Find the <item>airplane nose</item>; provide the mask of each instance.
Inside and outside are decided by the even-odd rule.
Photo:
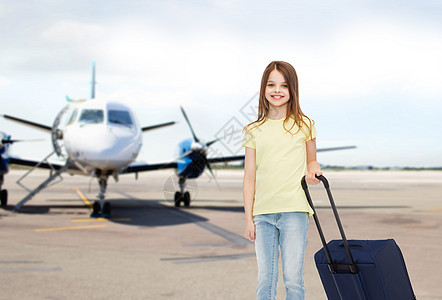
[[[125,150],[129,144],[131,144],[134,137],[133,135],[128,135],[124,136],[124,135],[120,133],[116,133],[110,130],[104,132],[100,135],[93,138],[89,141],[89,146],[91,150],[91,154],[94,153],[99,157],[106,157],[117,156],[125,152]]]
[[[74,135],[70,135],[66,136],[65,145],[67,141],[70,145],[66,147],[70,156],[76,159],[90,163],[103,168],[112,168],[116,165],[120,166],[125,163],[129,163],[135,159],[141,146],[141,140],[130,128],[109,128],[102,126],[89,127],[85,126],[81,130],[77,130]]]

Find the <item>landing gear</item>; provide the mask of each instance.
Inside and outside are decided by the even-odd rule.
[[[1,207],[5,207],[7,206],[8,194],[6,189],[3,190],[2,189],[0,193]]]
[[[111,211],[111,204],[108,202],[101,203],[103,202],[101,200],[104,200],[107,187],[108,174],[103,175],[100,170],[97,177],[100,189],[98,196],[97,196],[100,200],[101,201],[95,201],[93,205],[91,217],[96,217],[94,218],[101,217],[106,218],[110,217]]]
[[[184,194],[184,204],[187,208],[189,206],[191,201],[189,192],[186,191]]]
[[[175,207],[180,207],[182,201],[185,207],[189,207],[191,201],[189,192],[185,192],[184,194],[179,193],[181,192],[176,192],[174,197]]]
[[[111,204],[109,202],[105,202],[103,205],[102,213],[102,217],[106,218],[110,217],[111,211]]]
[[[179,180],[180,191],[177,191],[175,194],[174,199],[175,207],[180,207],[182,201],[185,207],[189,207],[191,201],[190,194],[188,191],[184,192],[184,189],[186,185],[185,180],[187,179],[184,177],[180,177]]]
[[[101,217],[106,218],[110,217],[111,211],[111,204],[108,202],[104,202],[103,206],[101,205],[99,201],[95,201],[93,205],[91,216],[96,218]]]
[[[98,180],[100,188],[100,193],[99,191],[98,197],[101,201],[102,200],[105,198],[105,195],[107,187],[107,178],[105,177],[99,177]]]
[[[1,190],[1,188],[3,184],[4,176],[2,175],[4,174],[0,175],[0,197],[1,207],[5,207],[7,206],[7,202],[8,194],[6,189]]]
[[[99,217],[101,214],[101,206],[99,202],[97,201],[95,201],[93,205],[93,209],[92,212],[91,217]]]

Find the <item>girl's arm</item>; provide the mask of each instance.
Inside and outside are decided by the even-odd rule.
[[[243,189],[244,211],[245,211],[246,221],[245,237],[252,242],[255,240],[255,227],[253,221],[253,207],[255,191],[256,167],[256,150],[252,148],[246,147],[245,148],[244,172]]]
[[[315,185],[321,182],[314,176],[317,175],[322,175],[322,172],[321,172],[319,163],[317,162],[316,155],[316,138],[313,139],[306,142],[307,160],[307,169],[308,173],[306,175],[306,182],[311,185]]]

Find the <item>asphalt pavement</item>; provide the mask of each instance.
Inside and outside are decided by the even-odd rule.
[[[189,208],[175,208],[172,201],[174,192],[177,188],[176,177],[172,171],[148,172],[140,175],[137,181],[132,175],[121,176],[118,184],[109,179],[107,199],[112,205],[111,218],[91,218],[90,204],[96,200],[98,184],[86,177],[64,175],[62,181],[41,192],[25,205],[20,213],[13,212],[13,206],[26,196],[27,191],[14,183],[25,171],[13,170],[5,178],[5,187],[9,193],[8,207],[0,209],[0,299],[254,299],[257,273],[254,246],[243,237],[244,221],[242,202],[242,170],[215,170],[220,189],[206,173],[196,181],[188,181],[188,188],[193,200]],[[348,239],[379,239],[394,238],[402,250],[417,299],[424,300],[442,299],[442,254],[442,172],[362,171],[326,172]],[[326,299],[312,256],[321,246],[314,222],[311,218],[305,265],[306,300],[319,300]],[[311,190],[327,239],[337,239],[339,235],[322,186],[314,186]],[[35,187],[49,175],[44,171],[36,171],[22,182],[29,188]],[[286,299],[281,274],[278,286],[278,299]]]

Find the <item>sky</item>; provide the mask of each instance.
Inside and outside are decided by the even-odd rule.
[[[57,114],[67,103],[65,98],[82,99],[90,97],[91,62],[96,61],[97,97],[121,101],[133,108],[142,127],[169,121],[177,121],[177,125],[145,133],[139,160],[150,162],[170,161],[174,159],[178,142],[192,136],[178,107],[183,106],[198,137],[206,142],[240,128],[256,118],[257,96],[263,70],[273,60],[283,60],[292,64],[298,72],[301,109],[317,124],[317,148],[350,145],[358,146],[353,150],[318,153],[318,162],[327,165],[394,167],[442,167],[442,54],[442,2],[434,0],[392,1],[323,0],[317,1],[238,1],[234,0],[196,1],[62,1],[18,1],[0,0],[0,114],[7,114],[51,126]],[[0,130],[9,134],[15,139],[45,139],[44,141],[13,144],[12,154],[25,158],[41,159],[53,150],[48,134],[0,119]],[[242,154],[241,133],[235,133],[213,145],[209,153],[213,156]]]

